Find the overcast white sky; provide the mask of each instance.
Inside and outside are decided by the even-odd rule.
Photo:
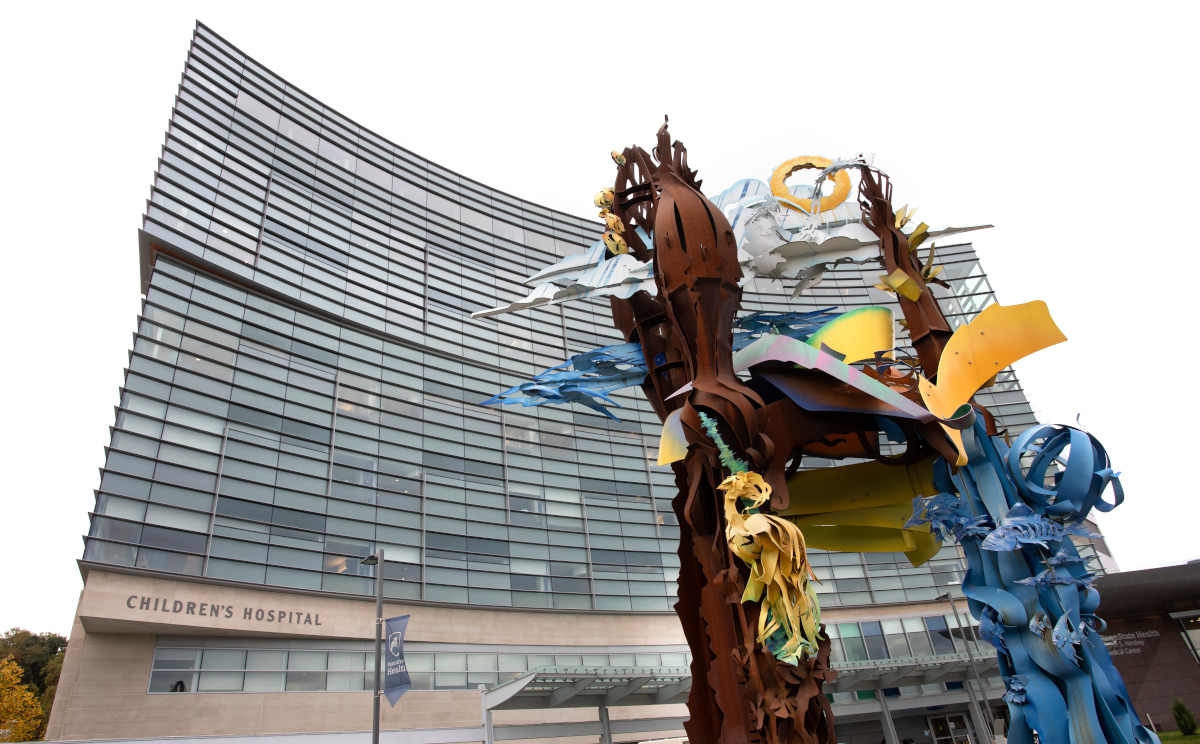
[[[4,485],[0,529],[0,626],[67,633],[82,584],[77,565],[139,304],[136,235],[196,18],[268,68],[344,115],[437,163],[516,196],[593,218],[592,193],[613,180],[609,150],[636,143],[649,147],[665,112],[710,191],[746,176],[766,180],[777,164],[796,155],[848,156],[865,150],[894,179],[896,204],[914,203],[932,227],[993,222],[975,243],[1003,305],[1043,298],[1070,341],[1015,365],[1041,421],[1082,421],[1108,448],[1128,492],[1125,505],[1098,520],[1124,569],[1198,559],[1196,449],[1188,428],[1197,415],[1195,307],[1198,185],[1196,3],[627,3],[226,3],[10,5],[0,37],[0,84],[6,106],[0,125],[6,152],[3,183],[5,388],[11,414],[2,434]]]

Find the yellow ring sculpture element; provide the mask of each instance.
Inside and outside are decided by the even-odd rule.
[[[815,212],[812,208],[812,200],[807,198],[799,198],[789,193],[785,180],[796,171],[808,168],[826,169],[833,163],[829,159],[817,156],[803,156],[786,161],[775,170],[770,181],[770,186],[773,193],[786,206],[794,210],[815,213],[831,210],[844,202],[849,195],[851,188],[850,178],[847,172],[843,170],[834,174],[835,189],[832,195],[818,199],[819,205]]]

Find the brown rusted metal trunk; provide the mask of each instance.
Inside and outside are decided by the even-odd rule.
[[[822,641],[818,655],[795,667],[779,664],[756,640],[759,604],[740,602],[748,570],[732,557],[726,542],[722,502],[716,487],[724,477],[716,448],[701,428],[700,411],[716,419],[727,443],[757,471],[765,471],[777,456],[786,459],[790,452],[776,453],[768,430],[769,407],[732,372],[732,329],[740,301],[740,272],[732,230],[721,212],[701,194],[695,174],[687,168],[685,147],[671,142],[665,125],[659,130],[654,159],[641,148],[625,149],[615,185],[614,213],[630,228],[624,235],[638,260],[654,259],[657,296],[642,292],[628,300],[612,299],[614,322],[628,341],[640,341],[649,372],[642,389],[661,419],[678,409],[689,446],[687,458],[673,465],[678,492],[672,503],[681,528],[678,614],[693,655],[687,734],[694,744],[804,743],[825,744],[834,740],[832,713],[820,687],[835,674],[828,666],[829,641]],[[632,228],[641,227],[653,236],[653,245],[645,245]],[[669,397],[689,381],[694,388],[687,395]]]

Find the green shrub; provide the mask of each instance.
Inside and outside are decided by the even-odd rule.
[[[1197,729],[1196,719],[1181,699],[1173,696],[1172,709],[1172,713],[1178,730],[1184,735],[1191,735],[1195,733]]]

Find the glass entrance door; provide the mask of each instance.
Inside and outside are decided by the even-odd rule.
[[[949,714],[928,717],[930,735],[933,740],[934,744],[977,744],[965,714]]]

